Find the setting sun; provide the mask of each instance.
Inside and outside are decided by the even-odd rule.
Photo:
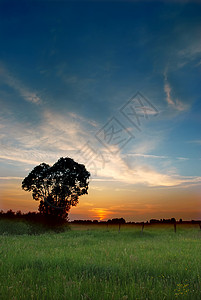
[[[104,220],[106,219],[108,215],[108,211],[103,209],[95,208],[97,209],[93,209],[89,211],[92,212],[93,215],[91,217],[96,219],[96,218],[100,220]]]

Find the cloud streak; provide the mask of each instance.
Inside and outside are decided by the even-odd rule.
[[[1,127],[2,133],[0,136],[0,159],[23,163],[33,165],[43,162],[50,163],[54,163],[60,156],[70,156],[74,158],[76,153],[83,145],[89,137],[89,134],[87,128],[90,124],[91,127],[92,120],[89,121],[84,118],[79,118],[79,115],[68,113],[64,115],[62,114],[56,113],[50,110],[45,110],[42,114],[42,122],[34,125],[26,124],[16,120],[11,120],[10,124],[5,118],[1,118]]]
[[[147,163],[132,161],[127,161],[125,154],[122,159],[120,154],[115,156],[111,156],[109,161],[104,168],[101,168],[101,165],[97,163],[97,168],[98,172],[94,176],[94,180],[99,181],[115,181],[120,182],[126,185],[143,185],[149,187],[176,187],[180,186],[184,187],[196,185],[201,184],[201,177],[197,176],[181,176],[175,172],[159,171],[154,167]],[[147,158],[159,158],[161,157],[148,155]],[[167,158],[164,155],[163,159]]]
[[[7,85],[12,88],[19,93],[19,94],[25,101],[30,102],[36,104],[41,104],[42,102],[41,98],[39,97],[37,93],[34,92],[29,90],[21,81],[14,76],[1,64],[0,65],[0,77],[3,82]]]
[[[16,177],[8,176],[6,177],[0,177],[0,180],[22,180],[25,178],[21,177]]]
[[[106,159],[104,163],[100,161],[100,158],[95,160],[97,171],[96,173],[91,163],[84,156],[82,162],[78,154],[78,150],[82,148],[90,136],[87,129],[87,126],[97,127],[97,124],[74,113],[60,114],[47,109],[42,114],[42,122],[34,127],[30,127],[16,121],[14,128],[12,124],[6,124],[3,119],[1,125],[4,134],[0,138],[0,160],[9,160],[14,163],[21,163],[33,166],[43,162],[51,164],[55,162],[60,156],[69,156],[81,163],[85,164],[87,168],[92,174],[93,179],[97,181],[113,181],[120,182],[124,184],[135,185],[144,185],[150,187],[171,187],[183,185],[194,185],[200,182],[200,177],[187,178],[183,178],[174,172],[158,170],[149,163],[155,159],[160,159],[170,161],[170,157],[163,155],[159,155],[149,154],[151,149],[153,153],[154,148],[158,147],[158,139],[154,140],[141,142],[135,147],[131,146],[130,153],[113,155],[109,154],[107,150],[99,146],[99,150],[105,155]],[[175,157],[179,160],[187,160],[187,158]],[[140,151],[136,153],[134,149]]]
[[[188,109],[188,105],[185,104],[178,99],[174,100],[173,101],[172,94],[172,89],[168,81],[167,75],[167,71],[165,71],[164,74],[164,92],[165,90],[167,104],[172,108],[177,111],[184,111]]]
[[[193,143],[196,144],[201,145],[201,140],[192,140],[194,141],[189,141],[189,143]]]

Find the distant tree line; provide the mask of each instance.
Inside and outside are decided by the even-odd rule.
[[[162,219],[158,220],[156,219],[152,219],[151,218],[150,223],[154,224],[152,223],[176,223],[176,219],[174,218],[170,218],[172,219]],[[182,219],[180,219],[180,224],[182,221]]]
[[[191,223],[200,224],[201,220],[198,220],[184,221],[180,218],[177,222],[175,218],[165,219],[149,219],[151,220],[144,223],[145,222],[126,222],[124,218],[118,218],[108,219],[107,221],[99,220],[76,220],[69,222],[68,220],[64,220],[59,217],[48,216],[44,215],[39,212],[33,212],[23,213],[19,210],[15,212],[11,209],[6,212],[5,213],[2,209],[0,212],[0,218],[10,219],[31,221],[41,223],[50,223],[52,224],[65,223],[86,224],[143,224],[141,223],[148,224],[166,224],[171,223],[169,224],[180,223]]]
[[[115,218],[111,220],[112,219],[110,219],[106,221],[98,220],[77,220],[71,221],[71,223],[84,224],[108,224],[106,223],[111,224],[125,224],[126,222],[124,218]]]

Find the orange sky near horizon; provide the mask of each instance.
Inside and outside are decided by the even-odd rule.
[[[80,219],[101,220],[107,220],[113,218],[118,218],[123,217],[127,221],[146,221],[154,218],[158,219],[175,217],[177,220],[181,218],[184,220],[201,219],[201,208],[199,191],[189,189],[187,190],[176,188],[150,188],[145,187],[131,188],[114,188],[113,183],[109,183],[92,181],[89,187],[89,194],[80,197],[80,201],[76,207],[71,208],[69,215],[70,220]],[[22,212],[37,211],[38,209],[39,202],[32,199],[31,193],[23,191],[21,188],[21,180],[5,180],[3,184],[2,183],[1,196],[2,200],[1,207],[4,211],[11,209],[14,211],[21,210]]]

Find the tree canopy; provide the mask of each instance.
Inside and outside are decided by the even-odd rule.
[[[86,169],[84,165],[76,162],[72,159],[68,157],[64,158],[62,157],[52,166],[45,163],[42,163],[34,168],[29,174],[22,182],[22,188],[26,191],[32,191],[33,199],[40,201],[39,208],[39,213],[46,215],[50,215],[60,217],[65,219],[68,215],[68,211],[70,210],[71,206],[75,206],[78,204],[79,196],[86,194],[88,194],[88,189],[90,173]]]

